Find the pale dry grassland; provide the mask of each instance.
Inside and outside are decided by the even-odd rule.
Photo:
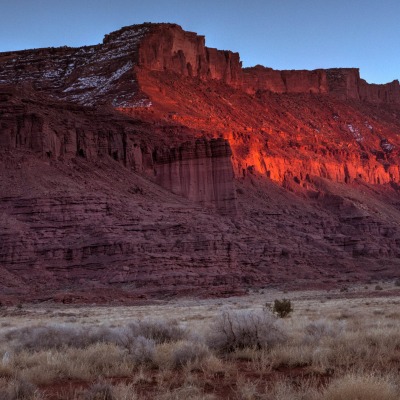
[[[134,399],[221,399],[309,400],[400,400],[400,289],[392,282],[375,285],[352,287],[346,290],[289,292],[267,289],[257,291],[246,296],[221,299],[183,299],[156,302],[146,306],[75,306],[46,304],[17,307],[0,307],[0,400],[33,399],[92,399],[111,400]],[[289,318],[281,319],[275,317],[265,305],[282,298],[291,299],[294,311]]]

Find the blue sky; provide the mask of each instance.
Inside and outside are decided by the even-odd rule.
[[[184,28],[206,36],[206,46],[239,51],[244,67],[260,64],[277,69],[308,69],[338,67],[358,67],[363,78],[370,82],[383,83],[400,78],[400,21],[400,0],[250,0],[205,0],[199,1],[185,0],[130,0],[0,0],[2,21],[0,25],[0,51],[65,45],[74,46],[94,44],[101,42],[104,35],[123,26],[145,22],[176,22]]]

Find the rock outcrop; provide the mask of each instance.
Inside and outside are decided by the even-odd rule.
[[[0,87],[0,96],[4,96],[9,101],[0,102],[1,127],[0,146],[7,149],[28,150],[45,159],[69,161],[73,158],[78,157],[90,160],[95,160],[104,156],[109,156],[122,163],[128,168],[141,171],[145,168],[140,143],[140,135],[135,135],[135,129],[116,115],[106,111],[101,113],[78,106],[73,105],[35,99],[35,92],[31,91],[22,95],[17,93],[14,89]],[[152,169],[152,164],[147,166]],[[146,126],[141,128],[146,130]]]
[[[260,90],[269,91],[276,93],[328,93],[329,90],[325,70],[315,70],[311,71],[305,70],[285,70],[283,71],[275,70],[261,66],[255,66],[257,67],[243,69],[243,89],[248,93],[253,94]]]
[[[172,24],[145,24],[121,29],[105,37],[103,44],[80,48],[43,49],[0,53],[0,302],[24,297],[28,287],[31,299],[57,299],[65,301],[121,301],[140,297],[185,294],[219,295],[237,293],[245,288],[272,285],[315,287],[396,277],[400,266],[399,196],[400,174],[400,116],[398,82],[385,85],[368,85],[354,68],[310,71],[277,71],[259,66],[242,70],[238,54],[205,47],[204,38]],[[76,294],[86,291],[84,299]]]
[[[40,49],[4,53],[0,53],[0,84],[30,84],[34,90],[50,95],[55,99],[62,100],[78,104],[89,106],[104,104],[115,106],[146,106],[146,99],[138,93],[137,81],[134,76],[134,68],[138,60],[138,44],[149,31],[148,25],[141,25],[129,30],[125,30],[114,36],[112,41],[105,39],[103,44],[78,48],[60,47],[62,48]]]
[[[146,95],[141,93],[136,72],[138,68],[150,71],[169,71],[183,76],[194,77],[204,80],[216,80],[253,94],[259,90],[264,90],[276,93],[311,93],[324,94],[329,93],[340,99],[352,99],[376,103],[400,103],[400,86],[398,81],[382,85],[369,84],[360,78],[359,70],[354,68],[320,69],[311,71],[303,70],[288,70],[280,71],[260,66],[242,69],[239,54],[229,51],[223,51],[205,46],[205,38],[193,32],[184,31],[178,24],[147,24],[128,26],[105,36],[102,44],[77,48],[67,47],[0,53],[0,84],[23,84],[31,83],[35,90],[52,94],[54,98],[84,105],[108,104],[117,107],[144,107],[150,104]]]
[[[117,115],[109,113],[87,112],[84,108],[55,105],[44,105],[28,106],[15,95],[12,89],[0,89],[0,94],[6,101],[0,103],[0,111],[3,115],[1,129],[0,148],[28,150],[45,159],[69,161],[77,157],[92,161],[107,156],[120,163],[130,170],[145,174],[150,179],[154,180],[161,186],[179,195],[201,204],[213,207],[223,214],[235,215],[236,211],[234,176],[231,159],[232,153],[229,142],[224,139],[199,139],[194,142],[183,143],[176,148],[160,148],[155,137],[151,140],[144,140],[150,130],[154,131],[154,127],[144,124],[132,124]]]
[[[400,86],[398,80],[385,84],[371,84],[360,78],[359,69],[353,68],[344,68],[308,70],[276,70],[260,66],[243,69],[243,89],[248,93],[253,94],[260,90],[269,91],[275,93],[302,93],[329,94],[341,100],[355,100],[365,102],[383,104],[400,104]]]
[[[67,47],[0,53],[0,84],[31,84],[35,90],[47,93],[57,99],[89,106],[107,104],[117,107],[141,107],[150,105],[145,96],[140,92],[134,68],[139,67],[154,71],[172,71],[178,74],[206,79],[216,79],[228,84],[239,87],[241,83],[241,65],[238,54],[205,47],[205,37],[184,30],[176,24],[144,24],[124,28],[105,36],[102,44],[77,48]]]
[[[156,150],[154,156],[156,179],[158,184],[174,193],[183,196],[200,204],[214,206],[221,214],[233,216],[236,214],[236,189],[233,179],[234,175],[231,161],[232,153],[229,143],[223,139],[214,139],[210,141],[204,140],[198,140],[194,143],[188,142],[176,148],[160,150]]]
[[[197,35],[196,33],[184,31],[180,26],[173,24],[161,24],[151,28],[149,33],[139,45],[139,59],[138,66],[153,71],[170,71],[175,72],[184,76],[197,77],[204,80],[211,79],[215,79],[236,87],[240,87],[242,74],[239,54],[228,51],[223,51],[212,48],[205,47],[205,37]],[[105,39],[113,41],[115,36]],[[112,35],[119,35],[118,31]]]
[[[349,99],[374,103],[400,104],[400,85],[398,80],[385,84],[370,84],[360,78],[359,69],[353,68],[337,68],[326,70],[327,77],[329,88],[329,92],[341,100]]]

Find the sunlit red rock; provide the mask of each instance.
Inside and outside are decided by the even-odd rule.
[[[245,68],[243,71],[243,89],[248,93],[253,94],[260,90],[265,91],[265,90],[277,93],[326,93],[329,91],[328,86],[326,72],[322,70],[306,71],[308,70],[288,70],[284,71],[274,70],[270,68],[266,68],[261,66],[257,66],[252,68]]]
[[[79,48],[38,49],[0,54],[0,239],[0,298],[17,299],[29,287],[31,299],[54,299],[62,301],[132,301],[144,297],[195,293],[209,296],[243,292],[244,288],[281,285],[288,287],[328,287],[349,282],[391,278],[398,274],[400,234],[399,163],[400,133],[399,84],[373,85],[361,80],[357,69],[338,69],[307,71],[277,71],[259,66],[242,70],[238,53],[206,48],[204,38],[172,24],[147,24],[125,28],[107,35],[102,44]]]

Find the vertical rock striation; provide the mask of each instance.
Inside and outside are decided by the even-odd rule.
[[[148,35],[146,35],[139,45],[139,66],[154,71],[161,71],[168,70],[185,76],[196,77],[204,80],[211,79],[216,79],[233,86],[239,87],[241,83],[241,65],[239,54],[228,51],[223,51],[212,48],[205,47],[205,37],[197,35],[196,33],[184,31],[180,26],[173,24],[160,24],[152,26]]]
[[[196,142],[188,142],[176,148],[168,149],[157,149],[154,153],[154,159],[157,183],[172,192],[204,205],[213,205],[222,215],[236,215],[236,195],[233,170],[231,160],[232,153],[228,142],[223,139],[214,139],[212,140],[196,140]]]

